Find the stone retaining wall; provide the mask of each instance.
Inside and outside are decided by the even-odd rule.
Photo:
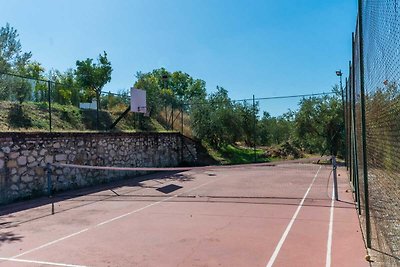
[[[165,167],[176,166],[186,163],[192,163],[196,161],[197,157],[196,143],[177,133],[49,133],[0,133],[0,203],[7,203],[18,199],[36,197],[47,193],[47,184],[46,163],[65,163],[87,165],[133,167]],[[128,176],[132,176],[144,173],[131,172],[99,171],[69,168],[52,167],[52,173],[51,177],[53,190],[64,190],[96,184]]]

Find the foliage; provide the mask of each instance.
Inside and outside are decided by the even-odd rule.
[[[22,48],[19,38],[18,40],[19,35],[16,30],[7,23],[5,27],[0,27],[0,73],[13,72],[21,74],[28,72],[30,59],[32,56],[31,52],[22,52]],[[20,104],[26,100],[30,100],[32,91],[32,85],[26,80],[19,78],[11,78],[1,75],[0,82],[0,100],[9,100],[7,99],[17,100]]]
[[[400,139],[398,134],[393,134],[400,132],[400,122],[398,114],[400,110],[400,91],[397,82],[385,80],[383,87],[378,87],[373,91],[366,95],[365,103],[366,109],[366,126],[368,130],[368,137],[367,147],[369,156],[368,163],[379,168],[390,170],[397,166],[399,158],[392,155],[398,155],[399,146],[394,145],[399,143]],[[359,101],[356,105],[356,109],[359,109]]]
[[[344,147],[343,133],[344,129],[343,114],[342,104],[339,97],[339,92],[337,87],[332,88],[336,94],[333,96],[313,97],[306,99],[302,99],[300,102],[300,108],[295,117],[295,125],[297,142],[305,150],[310,153],[317,153],[325,154],[328,150],[331,155],[337,155],[339,151],[342,157],[344,155],[343,151]]]
[[[54,102],[61,104],[68,105],[72,105],[76,107],[80,107],[79,106],[81,96],[80,87],[77,81],[74,76],[74,71],[71,69],[69,69],[63,73],[57,70],[52,73],[51,77],[54,82],[52,85],[51,95]]]
[[[123,90],[119,90],[116,94],[114,93],[109,92],[101,96],[101,106],[108,110],[114,110],[123,112],[129,105],[130,103],[129,98],[130,100],[130,92],[131,91],[122,89]]]
[[[234,103],[228,96],[228,91],[221,87],[217,87],[217,91],[209,96],[208,98],[192,106],[191,118],[193,131],[196,137],[210,143],[215,148],[240,141],[243,136],[247,137],[246,141],[250,142],[251,136],[251,130],[247,131],[248,125],[244,125],[248,123],[248,117],[252,118],[253,111],[246,104],[242,105]],[[243,131],[247,128],[246,132]]]
[[[97,63],[93,63],[93,59],[88,58],[83,61],[76,61],[77,68],[75,72],[76,78],[79,85],[86,89],[85,93],[87,98],[91,98],[95,96],[97,103],[97,124],[99,123],[99,119],[100,99],[101,91],[105,84],[111,81],[111,77],[112,69],[111,64],[107,57],[107,54],[104,50],[103,55],[100,53],[98,58]]]
[[[18,40],[19,35],[16,30],[7,23],[5,27],[0,27],[0,72],[6,72],[19,67],[24,66],[28,63],[32,55],[31,52],[22,52],[22,48],[19,38]]]
[[[272,117],[268,112],[264,112],[263,116],[258,123],[258,144],[264,146],[269,146],[275,144],[280,144],[286,141],[289,141],[293,139],[294,129],[294,112],[290,111],[280,116],[276,117]]]
[[[223,164],[241,164],[254,163],[254,159],[256,158],[257,162],[268,162],[271,160],[264,156],[264,151],[260,149],[257,149],[254,154],[254,150],[249,148],[241,147],[233,145],[220,146],[217,150],[215,148],[206,146],[209,154],[217,161]]]
[[[93,59],[88,58],[83,61],[76,61],[77,68],[75,71],[76,79],[79,84],[86,89],[86,95],[89,101],[91,97],[96,97],[99,105],[101,91],[105,84],[111,81],[111,77],[112,69],[111,64],[107,58],[107,54],[104,50],[103,55],[100,53],[98,58],[97,63],[93,63]]]
[[[180,71],[170,72],[163,68],[159,69],[156,69],[148,73],[136,73],[137,81],[134,85],[135,88],[146,90],[147,96],[147,108],[149,111],[151,116],[157,115],[164,106],[165,109],[168,105],[173,109],[178,108],[182,108],[187,112],[190,108],[190,103],[200,101],[202,101],[206,96],[205,82],[199,79],[195,79],[188,74]]]

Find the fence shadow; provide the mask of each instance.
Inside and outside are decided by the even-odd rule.
[[[143,184],[143,182],[151,180],[158,180],[160,186],[154,186],[154,188],[163,188],[169,183],[175,181],[185,182],[195,179],[190,176],[182,174],[174,171],[175,172],[161,172],[148,174],[146,175],[112,181],[99,185],[94,185],[79,189],[56,192],[52,198],[45,197],[24,201],[2,206],[0,212],[0,216],[4,216],[23,211],[31,210],[55,203],[86,196],[90,199],[79,200],[75,202],[80,202],[82,203],[58,212],[62,212],[71,209],[82,207],[94,203],[111,199],[117,196],[123,196],[126,194],[131,194],[138,190],[149,187]],[[27,222],[50,216],[51,214],[47,212],[44,214],[39,213],[28,216],[28,219],[18,220],[15,222],[11,222],[16,219],[13,215],[8,217],[12,220],[0,223],[0,229],[9,228]],[[122,187],[128,187],[133,189],[120,195],[115,191]],[[96,194],[91,200],[90,196]],[[160,182],[163,178],[166,182]]]

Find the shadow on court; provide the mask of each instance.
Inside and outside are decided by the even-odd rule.
[[[64,208],[60,208],[55,211],[57,213],[89,205],[101,201],[106,201],[121,196],[131,195],[138,191],[148,188],[155,189],[164,194],[168,194],[183,187],[171,184],[165,185],[174,181],[185,182],[192,181],[194,178],[189,175],[185,175],[175,171],[173,172],[162,172],[149,174],[141,176],[113,181],[104,184],[86,187],[81,189],[71,190],[59,192],[55,192],[51,198],[47,197],[42,197],[30,200],[26,200],[2,206],[0,213],[1,219],[6,221],[0,221],[0,229],[4,229],[16,226],[20,224],[39,219],[52,215],[50,207],[52,203],[55,205],[64,201],[76,202],[73,206],[70,205]],[[144,182],[153,180],[158,184],[151,186],[147,186]],[[24,213],[24,220],[15,214]],[[120,192],[122,187],[124,190]]]
[[[23,236],[15,234],[11,231],[6,231],[8,232],[1,232],[0,235],[0,247],[5,243],[11,243],[15,242],[22,241],[23,237]]]

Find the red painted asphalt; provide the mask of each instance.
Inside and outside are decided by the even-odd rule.
[[[55,203],[56,215],[50,215],[50,205],[39,205],[35,208],[24,209],[21,203],[7,208],[17,210],[1,216],[0,266],[226,266],[266,266],[273,261],[272,266],[370,266],[365,260],[365,250],[352,197],[344,170],[339,170],[339,201],[334,201],[331,254],[327,254],[329,244],[328,240],[331,209],[332,180],[329,167],[309,164],[283,164],[275,166],[250,165],[227,168],[197,169],[181,173],[149,175],[142,178],[123,181],[108,188],[101,187],[79,197],[65,196],[65,200]],[[303,205],[299,206],[308,189]],[[287,228],[293,218],[292,227]],[[287,237],[282,241],[286,229]],[[311,184],[319,168],[315,181]],[[281,248],[276,248],[281,240]]]

